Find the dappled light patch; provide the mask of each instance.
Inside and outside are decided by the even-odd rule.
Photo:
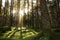
[[[24,39],[28,37],[31,37],[37,35],[39,33],[35,34],[32,32],[28,32],[23,36],[23,40]]]
[[[19,39],[20,37],[20,32],[19,31],[15,33],[12,37],[14,39]]]
[[[12,31],[8,31],[6,34],[5,32],[3,38],[7,37],[11,32]]]
[[[12,32],[7,38],[10,38],[15,34],[16,30]]]

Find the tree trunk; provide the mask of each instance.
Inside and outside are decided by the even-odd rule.
[[[3,23],[3,22],[2,19],[3,21],[2,16],[2,7],[1,9],[2,5],[2,0],[0,0],[0,20],[1,18],[0,23],[0,27]]]
[[[40,0],[40,5],[41,9],[40,7],[41,13],[41,27],[43,34],[43,35],[48,37],[47,39],[50,40],[48,39],[50,35],[50,32],[51,28],[50,21],[49,12],[48,12],[46,0]],[[48,35],[46,35],[46,34],[47,34]]]
[[[10,12],[10,20],[9,27],[11,30],[11,28],[13,21],[13,8],[14,0],[11,0]]]
[[[40,0],[41,12],[41,16],[42,28],[45,29],[50,29],[51,25],[50,27],[50,19],[47,7],[46,0]]]
[[[2,4],[2,0],[0,0],[0,13],[1,15],[1,10]]]

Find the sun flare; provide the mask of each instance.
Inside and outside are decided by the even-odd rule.
[[[5,7],[5,0],[2,0],[2,6]]]
[[[19,11],[19,15],[21,18],[24,14],[24,11],[20,9]]]
[[[24,15],[26,14],[27,16],[28,12],[31,12],[32,6],[31,7],[32,3],[31,5],[32,1],[32,0],[29,0],[29,9],[28,6],[28,2],[26,2],[25,8],[21,8],[24,6],[21,6],[22,5],[23,5],[25,4],[21,4],[24,3],[21,1],[25,1],[23,0],[20,1],[22,3],[20,4],[20,8],[19,13],[18,11],[19,16],[19,20],[20,18],[22,20]],[[17,15],[17,10],[16,9],[18,8],[13,8],[12,12],[14,17],[15,15],[16,13]],[[8,1],[8,0],[2,0],[2,6],[5,7],[5,2]],[[33,0],[33,7],[35,4],[36,6],[36,0]],[[11,0],[10,0],[9,1],[9,5],[11,5]],[[13,2],[15,3],[15,1]],[[15,5],[16,4],[14,4],[14,5]]]

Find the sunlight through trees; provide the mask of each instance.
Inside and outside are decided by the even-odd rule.
[[[34,40],[50,40],[52,38],[54,40],[54,36],[60,35],[56,33],[59,33],[60,29],[60,17],[59,19],[60,15],[60,0],[0,0],[0,34],[3,34],[1,35],[0,36],[3,40],[6,36],[6,38],[7,40],[10,39],[14,40],[12,39],[19,40],[17,39],[26,40],[31,40],[29,39]],[[58,38],[59,40],[59,37]]]

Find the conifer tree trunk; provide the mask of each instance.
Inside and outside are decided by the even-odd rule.
[[[40,0],[40,4],[41,8],[40,7],[41,11],[41,16],[42,28],[45,29],[50,29],[51,25],[50,27],[50,19],[47,7],[46,0]]]
[[[41,27],[43,35],[48,37],[49,37],[51,32],[50,33],[51,29],[50,31],[51,28],[50,21],[49,13],[48,12],[46,0],[40,0],[40,5],[41,9],[40,7],[41,13]],[[46,35],[46,34],[47,34],[48,35]]]
[[[10,12],[10,19],[9,23],[10,21],[9,25],[10,31],[11,29],[11,28],[13,20],[13,8],[14,0],[11,0]]]
[[[1,15],[1,10],[2,4],[2,0],[0,0],[0,13]]]
[[[9,8],[8,10],[9,4],[8,0],[5,1],[4,13],[4,22],[5,26],[7,26],[8,18],[8,12]]]
[[[0,20],[1,18],[0,22],[0,26],[3,24],[2,19],[2,11],[1,6],[2,8],[2,0],[0,0]]]

